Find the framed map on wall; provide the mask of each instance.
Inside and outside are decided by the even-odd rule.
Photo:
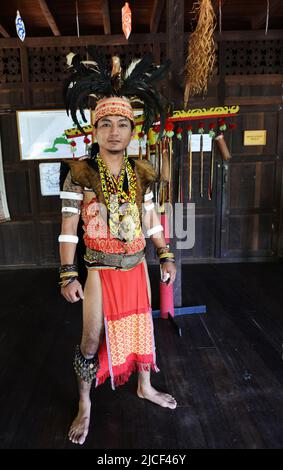
[[[77,158],[86,154],[86,150],[84,140],[84,135],[75,138],[76,147],[71,147],[70,142],[67,138],[64,131],[68,129],[76,127],[73,122],[72,118],[67,116],[66,110],[30,110],[28,111],[16,111],[19,146],[20,156],[21,160],[52,160],[72,158],[73,154]],[[88,123],[81,122],[82,126],[90,124],[90,112],[86,109],[85,113]]]
[[[55,162],[51,163],[40,163],[39,166],[40,183],[41,193],[42,196],[54,196],[60,194],[60,170],[61,162]]]

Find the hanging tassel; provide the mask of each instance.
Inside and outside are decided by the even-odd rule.
[[[132,25],[132,18],[131,20],[132,15],[130,7],[128,2],[127,1],[122,9],[122,29],[126,39],[128,39],[131,33]]]
[[[216,48],[213,34],[216,26],[215,15],[211,0],[197,0],[193,6],[193,14],[197,17],[198,15],[198,22],[195,30],[190,36],[188,47],[188,53],[186,63],[186,83],[184,97],[184,109],[187,109],[188,101],[190,95],[194,95],[205,94],[207,91],[208,83],[213,71],[216,60]]]
[[[204,172],[204,168],[203,151],[203,136],[201,133],[200,138],[200,196],[202,199],[204,195],[203,192],[203,188]]]
[[[89,148],[89,144],[91,143],[90,139],[86,136],[84,137],[85,151],[86,156],[88,153]]]
[[[183,202],[182,199],[183,195],[182,194],[182,167],[180,164],[179,168],[178,183],[178,196],[177,201],[180,202],[178,203]]]
[[[181,153],[178,149],[177,161],[179,162],[178,167],[178,191],[177,202],[183,202],[182,199],[183,195],[182,194],[182,172],[181,157]]]
[[[173,170],[172,165],[173,167],[173,146],[172,139],[174,135],[174,124],[171,122],[167,122],[165,126],[167,144],[168,148],[169,158],[169,181],[168,188],[169,198],[169,202],[172,203],[173,197],[173,189],[172,184],[173,176],[172,174]]]
[[[141,142],[139,142],[139,159],[142,159],[143,157],[142,153],[142,149]]]
[[[144,132],[142,131],[138,133],[139,145],[139,159],[143,159],[142,144],[144,136]]]
[[[146,148],[146,160],[150,161],[150,144],[148,140],[147,139]]]
[[[190,124],[187,128],[188,134],[188,177],[189,175],[188,184],[188,200],[190,201],[192,197],[192,127]]]
[[[210,167],[209,175],[208,188],[208,199],[211,200],[212,198],[213,179],[214,175],[214,144],[215,146],[214,139],[216,134],[215,131],[215,123],[210,123],[209,126],[209,135],[212,140],[211,145]]]
[[[157,136],[153,130],[154,129],[149,129],[148,133],[147,134],[146,153],[146,157],[148,161],[150,161],[151,151],[152,148],[153,150],[157,139]],[[156,162],[155,160],[155,164],[156,166]]]
[[[183,178],[183,170],[181,162],[182,156],[181,149],[181,145],[183,129],[182,127],[178,127],[176,131],[176,137],[178,140],[176,144],[177,146],[178,151],[177,149],[178,155],[177,154],[178,168],[178,196],[177,200],[182,203],[183,201],[183,182],[182,184]]]
[[[213,185],[214,173],[214,153],[215,143],[213,138],[212,140],[212,147],[211,151],[210,168],[209,178],[208,191],[208,199],[211,200],[212,200]]]
[[[77,149],[76,144],[76,143],[73,139],[70,143],[71,151],[73,158],[74,160],[75,158],[75,153]]]
[[[18,36],[23,43],[24,40],[26,35],[25,26],[20,14],[19,10],[17,10],[16,19],[15,18],[16,31]]]
[[[160,141],[158,141],[156,145],[157,145],[158,156],[159,166],[159,179],[161,179],[162,169],[162,142]]]
[[[198,132],[200,135],[200,197],[203,198],[204,194],[203,195],[203,190],[204,172],[204,163],[203,144],[204,124],[203,122],[200,122],[198,128]]]
[[[173,199],[173,184],[172,186],[173,180],[173,148],[172,137],[169,137],[169,183],[168,187],[169,197],[169,202],[172,203]]]
[[[168,154],[167,143],[164,138],[164,140],[161,144],[161,171],[160,180],[165,182],[169,182],[170,176],[170,170],[169,159]]]

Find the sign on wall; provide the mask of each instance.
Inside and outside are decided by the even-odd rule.
[[[266,145],[266,141],[267,131],[265,130],[247,130],[249,131],[244,131],[244,146],[259,146]]]

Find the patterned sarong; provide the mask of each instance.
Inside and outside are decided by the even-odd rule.
[[[148,296],[146,275],[143,262],[128,271],[122,271],[110,269],[99,271],[102,286],[103,306],[105,329],[105,337],[99,351],[100,368],[97,375],[96,386],[100,385],[110,376],[113,389],[117,386],[125,383],[134,371],[151,370],[158,372],[155,356],[155,348],[152,317],[151,309]]]

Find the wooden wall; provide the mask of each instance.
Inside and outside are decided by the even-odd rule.
[[[233,157],[229,163],[223,163],[218,154],[215,166],[215,183],[212,201],[198,196],[199,160],[194,156],[194,180],[193,200],[196,204],[196,242],[193,250],[184,250],[180,256],[183,263],[202,262],[221,262],[247,259],[252,260],[272,259],[283,255],[283,172],[282,168],[283,146],[282,89],[283,68],[282,59],[283,31],[279,31],[264,39],[261,33],[223,33],[218,39],[218,50],[219,58],[217,74],[212,81],[205,99],[192,99],[190,107],[204,107],[240,104],[240,115],[236,118],[237,130],[226,133],[226,139]],[[57,38],[44,38],[28,39],[24,46],[14,39],[0,39],[0,128],[6,188],[11,221],[0,225],[0,267],[23,266],[54,266],[58,264],[58,246],[57,239],[60,229],[60,203],[57,197],[41,197],[39,183],[39,162],[20,161],[15,113],[16,109],[43,109],[63,107],[61,92],[62,82],[65,76],[65,56],[71,49],[85,55],[85,44],[99,44],[110,57],[115,51],[121,55],[124,64],[148,50],[152,50],[158,63],[167,55],[174,57],[174,40],[168,45],[165,34],[133,36],[128,46],[121,37]],[[243,129],[267,129],[267,145],[263,147],[243,147]],[[182,165],[186,202],[187,198],[187,146],[183,141],[180,149],[175,147],[175,155],[180,155],[175,163],[175,174]],[[180,73],[176,72],[164,88],[178,102],[182,90]],[[187,35],[181,39],[183,46],[183,54],[177,54],[173,70],[182,70],[181,58],[185,56]],[[153,250],[149,250],[149,262],[156,263]],[[205,156],[206,182],[208,177],[208,155]]]

